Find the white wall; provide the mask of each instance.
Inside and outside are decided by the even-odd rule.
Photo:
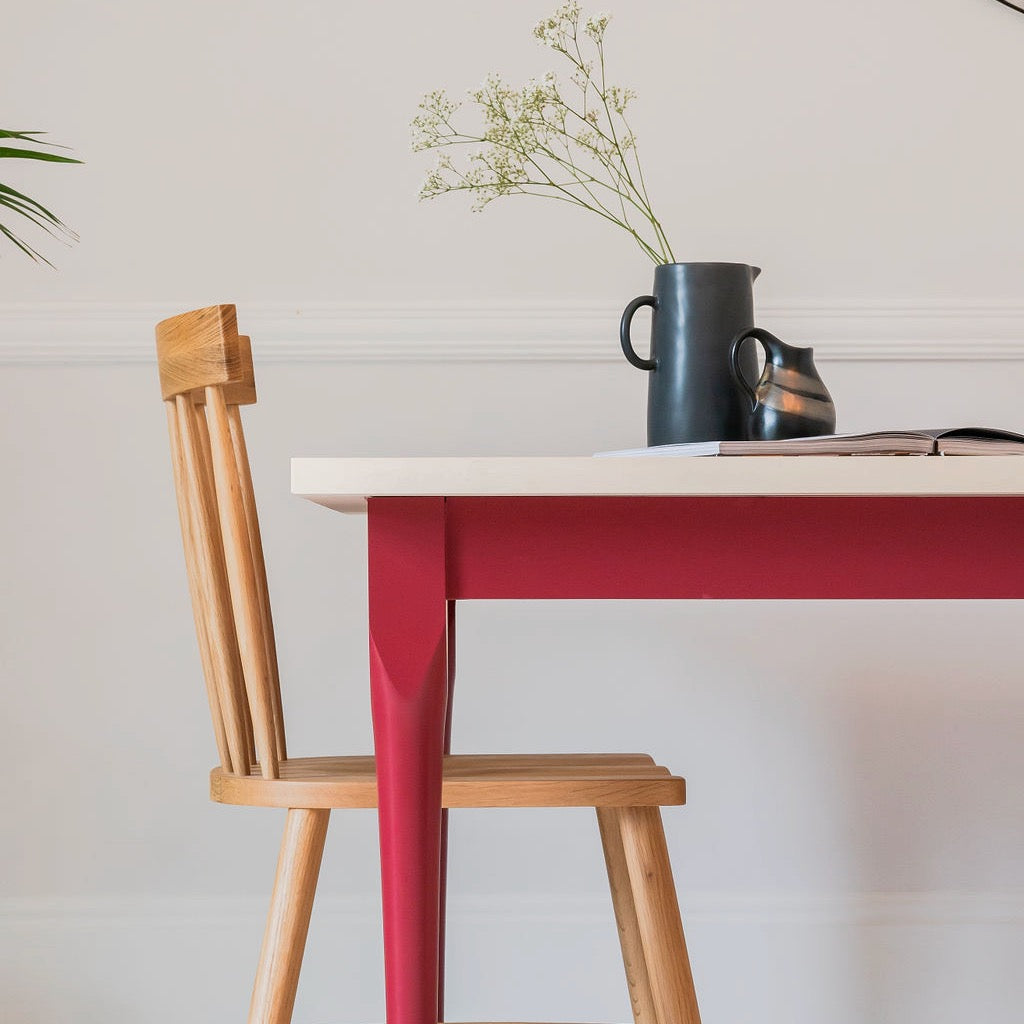
[[[245,1009],[281,822],[277,814],[214,807],[205,801],[205,770],[213,755],[193,643],[150,340],[153,319],[207,301],[236,301],[264,362],[248,429],[263,514],[293,749],[304,753],[369,750],[362,524],[298,502],[287,494],[291,454],[576,453],[643,442],[643,379],[615,355],[616,307],[649,287],[651,269],[601,224],[535,203],[471,215],[459,201],[415,204],[422,163],[407,153],[407,123],[422,90],[475,84],[487,70],[542,71],[546,57],[528,37],[547,4],[101,3],[39,2],[5,13],[4,116],[16,127],[45,127],[89,161],[83,168],[40,168],[18,180],[55,206],[84,236],[51,273],[4,254],[0,298],[0,527],[5,582],[0,652],[4,683],[5,841],[0,848],[0,1016],[22,1024],[238,1020]],[[461,750],[646,748],[688,777],[691,804],[667,820],[706,1022],[1016,1022],[1024,992],[1024,815],[1017,783],[1024,769],[1019,606],[994,604],[468,604],[461,610],[456,744]],[[681,258],[756,261],[762,322],[817,346],[845,428],[980,421],[1019,427],[1024,339],[1024,210],[1018,104],[1024,79],[1024,20],[991,0],[729,3],[617,3],[609,44],[617,77],[641,91],[636,116],[650,181]],[[586,812],[460,813],[454,826],[451,1018],[628,1019],[595,828]],[[372,814],[335,816],[296,1019],[309,1024],[383,1019]]]

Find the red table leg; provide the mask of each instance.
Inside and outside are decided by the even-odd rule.
[[[448,683],[444,500],[440,498],[387,498],[368,501],[369,610],[371,695],[378,780],[387,1024],[436,1024],[439,1001],[441,818],[441,784]]]

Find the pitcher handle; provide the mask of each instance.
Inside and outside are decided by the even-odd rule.
[[[657,367],[657,359],[645,359],[639,356],[633,348],[630,335],[631,320],[636,311],[643,306],[649,306],[653,309],[657,309],[657,299],[651,295],[646,295],[635,298],[626,306],[620,321],[620,341],[625,358],[634,366],[645,371],[654,371]]]
[[[757,395],[754,387],[743,375],[739,361],[739,355],[743,344],[748,338],[752,338],[764,344],[764,340],[761,336],[761,329],[751,327],[740,332],[732,341],[729,352],[729,363],[731,372],[734,379],[750,399],[752,410],[757,404]]]

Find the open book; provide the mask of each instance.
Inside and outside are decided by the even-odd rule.
[[[838,434],[770,441],[726,440],[663,445],[638,449],[598,453],[602,456],[822,455],[1024,455],[1024,435],[994,428],[972,427],[930,430],[883,431],[858,434]]]

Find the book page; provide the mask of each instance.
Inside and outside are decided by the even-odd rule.
[[[945,456],[965,456],[1024,455],[1024,439],[1019,441],[1003,438],[977,437],[940,437],[937,442],[937,454]]]
[[[722,456],[753,455],[854,455],[863,454],[928,455],[934,452],[935,440],[928,432],[906,431],[890,431],[859,434],[839,434],[764,441],[722,441],[721,446]]]
[[[595,457],[668,457],[833,455],[979,455],[1024,454],[1024,435],[995,428],[965,427],[836,434],[773,440],[716,440],[655,446],[597,453]]]

